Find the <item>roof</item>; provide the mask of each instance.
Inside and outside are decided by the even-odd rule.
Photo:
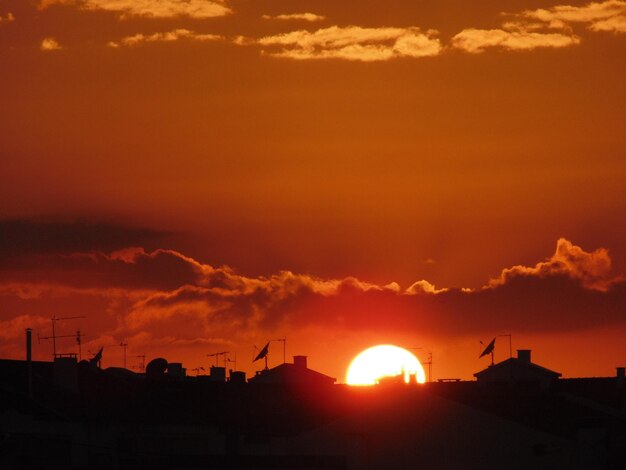
[[[507,381],[511,380],[520,381],[537,381],[558,379],[562,374],[530,362],[513,357],[473,374],[479,381]]]
[[[285,363],[276,367],[258,372],[255,376],[249,379],[250,382],[259,383],[275,384],[286,383],[304,383],[327,384],[331,385],[336,382],[336,378],[331,377],[306,367],[299,366],[289,363]]]

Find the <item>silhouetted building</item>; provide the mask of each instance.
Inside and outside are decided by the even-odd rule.
[[[308,368],[306,356],[294,356],[294,363],[285,363],[271,369],[259,371],[255,376],[249,379],[249,382],[261,384],[289,384],[333,385],[336,381],[336,378],[331,377],[316,371]]]
[[[168,376],[179,378],[184,378],[186,375],[186,369],[182,367],[182,363],[169,363],[168,366],[167,372]]]
[[[214,382],[225,382],[226,380],[226,371],[225,367],[211,366],[210,371],[210,380]]]
[[[547,385],[561,377],[561,373],[556,372],[531,362],[531,350],[522,349],[517,351],[519,356],[510,358],[489,367],[477,373],[473,374],[479,382],[533,382]]]
[[[552,387],[526,386],[522,380],[488,387],[474,381],[428,383],[420,386],[390,383],[386,386],[362,387],[334,385],[335,379],[308,368],[305,356],[294,356],[294,364],[284,364],[258,374],[249,384],[232,373],[230,381],[212,381],[209,376],[177,377],[168,371],[170,365],[162,358],[151,361],[146,375],[119,368],[100,369],[85,361],[72,365],[70,382],[76,378],[76,391],[70,392],[59,380],[60,367],[70,366],[71,361],[51,362],[0,360],[0,469],[148,469],[152,470],[213,469],[301,469],[386,470],[416,468],[444,470],[469,469],[545,470],[558,468],[578,470],[623,469],[626,452],[626,390],[622,385],[624,368],[618,368],[614,377],[554,380]],[[488,368],[507,377],[511,370],[500,364],[511,364],[527,377],[556,378],[559,374],[530,363],[530,351],[521,351],[517,358]]]
[[[242,371],[231,371],[230,374],[230,382],[234,384],[245,384],[246,382],[246,373]]]
[[[53,366],[54,380],[55,384],[72,392],[76,392],[78,388],[78,384],[77,359],[75,354],[68,355],[57,355],[54,359]]]

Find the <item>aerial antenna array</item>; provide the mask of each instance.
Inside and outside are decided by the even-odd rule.
[[[221,351],[223,352],[218,352],[205,355],[208,357],[214,357],[215,359],[215,367],[219,367],[219,356],[223,356],[224,358],[224,366],[226,369],[226,364],[227,358],[226,360],[226,355],[229,354],[229,351]]]
[[[38,341],[43,340],[47,340],[52,339],[53,349],[53,357],[55,358],[58,356],[56,346],[56,342],[57,338],[76,338],[77,343],[79,352],[78,355],[80,361],[82,353],[82,343],[81,338],[86,336],[78,330],[76,334],[68,335],[56,335],[56,323],[59,321],[71,320],[76,319],[83,319],[87,316],[56,317],[54,314],[51,319],[52,327],[52,336],[43,336],[38,335]]]

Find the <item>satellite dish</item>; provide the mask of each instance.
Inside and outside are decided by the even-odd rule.
[[[146,376],[154,378],[162,377],[165,373],[168,367],[168,361],[163,358],[155,358],[148,363],[146,367]]]
[[[98,367],[100,367],[103,354],[103,347],[101,347],[98,352],[94,354],[94,356],[90,359],[89,360],[90,365]]]

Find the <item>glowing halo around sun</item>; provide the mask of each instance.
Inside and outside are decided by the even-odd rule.
[[[349,367],[347,372],[346,381],[348,385],[375,385],[383,378],[404,375],[404,382],[408,383],[414,380],[418,383],[425,383],[425,375],[424,370],[417,357],[407,350],[393,345],[378,345],[369,348],[363,351],[354,358]]]

